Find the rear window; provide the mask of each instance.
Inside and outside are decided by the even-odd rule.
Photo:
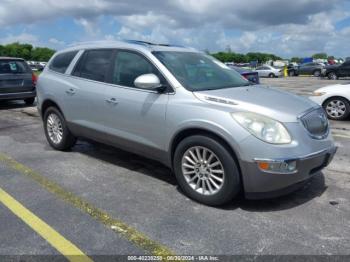
[[[31,71],[31,70],[27,64],[26,63],[26,62],[19,60],[0,60],[0,74],[13,74],[30,73]]]
[[[114,51],[111,49],[101,49],[99,50],[91,50],[85,51],[83,55],[73,73],[73,75],[79,77],[96,81],[105,82],[111,63],[113,56]]]
[[[72,61],[78,52],[79,51],[71,51],[73,52],[68,52],[60,54],[54,57],[53,61],[50,64],[49,68],[54,71],[57,72],[61,73],[65,73],[65,72]]]

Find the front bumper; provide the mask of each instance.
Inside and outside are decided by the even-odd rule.
[[[337,148],[333,146],[327,149],[303,156],[291,158],[280,159],[268,159],[271,161],[283,161],[287,162],[292,161],[296,161],[297,166],[297,170],[292,173],[285,174],[272,173],[268,171],[263,171],[258,167],[257,162],[262,159],[255,159],[251,162],[245,161],[241,164],[244,176],[245,184],[245,194],[248,199],[258,199],[275,197],[287,194],[299,188],[303,183],[328,165],[332,160],[336,152]]]
[[[11,100],[24,99],[36,97],[36,91],[34,90],[35,91],[23,92],[13,93],[9,93],[1,94],[0,92],[0,100]]]

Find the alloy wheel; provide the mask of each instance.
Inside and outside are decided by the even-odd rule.
[[[55,144],[59,144],[62,140],[63,136],[63,128],[62,123],[60,119],[55,113],[51,113],[47,118],[47,132],[51,141]]]
[[[329,74],[329,78],[332,80],[337,80],[337,75],[336,74],[332,72],[332,73]]]
[[[326,111],[328,115],[334,118],[339,118],[343,117],[346,112],[346,106],[344,102],[340,100],[330,100],[326,107]]]
[[[182,172],[185,179],[188,185],[194,190],[198,193],[204,195],[213,195],[220,191],[224,184],[225,178],[225,172],[222,164],[220,160],[214,152],[207,148],[200,146],[195,146],[188,149],[184,154],[182,158]]]

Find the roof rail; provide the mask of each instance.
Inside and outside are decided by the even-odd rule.
[[[137,40],[125,40],[123,41],[129,43],[133,44],[137,44],[149,46],[150,45],[157,45],[157,44],[145,41]]]
[[[177,45],[170,44],[154,43],[145,41],[137,40],[123,40],[128,43],[144,45],[149,46],[161,46],[178,47],[183,47],[185,46]]]
[[[136,40],[95,40],[97,41],[92,41],[78,42],[70,44],[68,47],[73,47],[85,45],[102,44],[122,43],[126,43],[140,45],[150,48],[153,46],[175,47],[184,48],[186,47],[181,45],[166,44],[158,43],[154,43],[146,41]]]
[[[99,43],[109,43],[122,42],[124,41],[116,40],[93,40],[95,41],[90,41],[76,42],[69,45],[67,46],[69,47],[73,47],[83,45],[87,45]]]

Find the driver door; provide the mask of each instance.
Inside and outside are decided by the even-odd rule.
[[[152,73],[159,77],[163,85],[168,85],[165,79],[152,63],[145,57],[137,52],[121,50],[117,52],[112,66],[111,75],[109,80],[111,84],[106,87],[104,100],[106,101],[104,109],[105,110],[104,117],[106,130],[112,135],[119,138],[118,141],[134,151],[145,153],[153,150],[159,152],[164,150],[165,146],[165,125],[166,111],[169,95],[168,93],[159,93],[154,91],[136,88],[134,84],[135,79],[140,75]]]

